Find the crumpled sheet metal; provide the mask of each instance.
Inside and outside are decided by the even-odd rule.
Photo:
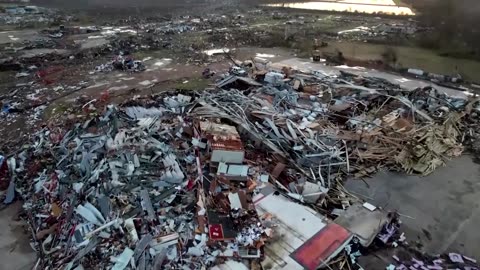
[[[35,143],[21,154],[27,156],[26,165],[41,159],[46,166],[36,172],[20,171],[17,187],[25,201],[24,208],[32,214],[34,229],[40,231],[54,224],[61,224],[54,237],[48,236],[46,240],[39,239],[43,252],[42,265],[57,268],[68,265],[71,270],[81,264],[85,269],[93,267],[120,269],[131,268],[131,258],[143,260],[149,270],[153,265],[156,252],[147,248],[153,240],[145,237],[150,231],[158,235],[176,232],[184,242],[194,236],[195,225],[191,222],[194,212],[184,211],[189,204],[195,201],[195,193],[186,193],[182,189],[186,183],[186,166],[195,166],[184,162],[184,156],[194,154],[193,147],[185,149],[179,147],[177,143],[188,143],[191,139],[175,135],[175,130],[186,125],[179,114],[172,113],[168,106],[154,110],[124,110],[109,106],[104,114],[92,120],[77,124],[70,130],[65,130],[61,140],[53,141],[49,130],[42,130],[37,134]],[[56,216],[50,216],[51,206],[50,199],[36,199],[41,198],[55,198],[59,207]],[[177,263],[173,255],[166,259],[166,263]],[[170,254],[176,245],[165,247]],[[162,195],[166,191],[171,194],[161,200]],[[159,182],[163,182],[162,187],[155,187]],[[105,259],[94,259],[99,254]],[[116,239],[114,244],[109,243],[110,239]],[[165,118],[160,117],[159,110]],[[146,212],[141,211],[144,205]],[[85,253],[77,253],[83,249]],[[169,224],[165,228],[162,224]],[[172,189],[177,192],[170,193]]]
[[[209,92],[203,92],[199,102],[204,105],[193,110],[194,115],[210,118],[221,117],[242,125],[251,134],[255,134],[270,150],[272,145],[288,156],[299,170],[306,172],[312,167],[322,168],[326,164],[329,168],[320,172],[316,169],[310,171],[309,180],[314,182],[329,177],[331,171],[345,170],[348,163],[353,164],[352,168],[362,176],[370,174],[383,166],[392,166],[412,173],[429,174],[436,168],[444,164],[446,158],[457,156],[462,152],[459,129],[456,125],[461,121],[462,115],[450,111],[439,118],[435,113],[438,107],[450,103],[450,98],[444,97],[443,103],[431,103],[432,97],[437,92],[432,88],[428,95],[423,94],[423,89],[418,90],[420,94],[412,93],[408,95],[401,91],[385,93],[381,90],[367,91],[363,87],[340,87],[330,81],[325,81],[331,97],[336,99],[337,103],[348,102],[349,106],[339,114],[337,110],[331,111],[320,103],[320,97],[298,98],[293,101],[278,102],[277,96],[280,91],[288,92],[288,86],[283,90],[269,86],[261,88],[247,96],[236,90]],[[425,130],[424,125],[431,126],[430,130],[437,135],[432,136]],[[262,98],[266,93],[274,96],[270,104],[267,98]],[[377,102],[380,106],[369,108],[373,102]],[[357,112],[359,107],[365,110],[361,113]],[[349,150],[351,155],[346,157]],[[435,101],[440,102],[438,96]],[[459,110],[455,107],[450,110]]]
[[[191,97],[180,95],[170,95],[160,99],[157,105],[145,110],[130,106],[118,108],[109,104],[103,114],[75,125],[69,130],[63,130],[59,138],[51,136],[51,130],[47,129],[38,132],[32,145],[17,156],[18,181],[16,186],[25,201],[24,209],[30,213],[34,232],[42,232],[37,248],[41,251],[41,267],[74,269],[78,267],[86,269],[98,268],[105,269],[157,269],[170,268],[199,269],[213,264],[221,253],[219,247],[208,246],[208,232],[196,221],[199,216],[204,216],[207,208],[214,208],[203,195],[202,209],[196,210],[193,206],[198,204],[198,195],[205,192],[194,184],[200,183],[203,176],[202,168],[197,168],[197,147],[192,144],[192,136],[182,131],[195,125],[184,106],[190,105]],[[20,169],[40,160],[44,163],[35,171]],[[251,217],[245,226],[258,225],[259,219]],[[238,250],[239,244],[229,243],[228,250]]]
[[[305,119],[300,122],[291,121],[292,116],[297,113],[294,109],[289,109],[287,105],[273,106],[267,109],[268,111],[257,119],[251,116],[252,111],[258,112],[263,111],[264,105],[252,96],[245,96],[241,92],[234,90],[225,91],[225,89],[214,93],[204,93],[200,98],[202,104],[213,104],[217,106],[207,106],[196,108],[193,112],[194,116],[210,117],[223,116],[243,126],[245,130],[259,138],[270,149],[285,153],[295,153],[290,155],[293,164],[298,168],[305,167],[303,170],[307,170],[313,164],[318,166],[324,164],[324,162],[338,164],[332,169],[337,171],[340,165],[347,164],[345,152],[341,150],[343,143],[339,142],[331,142],[319,141],[318,132],[312,130],[308,127],[309,121]],[[299,114],[310,115],[315,112],[306,109],[304,110],[297,109]],[[263,92],[265,88],[261,88],[258,92]],[[313,178],[322,177],[314,174]]]

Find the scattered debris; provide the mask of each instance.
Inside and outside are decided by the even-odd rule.
[[[128,52],[120,52],[120,54],[115,57],[112,61],[106,64],[102,64],[100,65],[95,68],[95,72],[109,72],[114,70],[118,70],[132,72],[140,72],[145,70],[146,69],[142,61],[136,60],[134,60],[133,56]]]

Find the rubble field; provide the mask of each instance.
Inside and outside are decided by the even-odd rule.
[[[36,256],[31,269],[319,269],[365,269],[360,262],[361,257],[399,250],[382,262],[377,269],[479,269],[476,259],[453,251],[442,254],[428,254],[415,239],[408,239],[401,224],[405,214],[366,202],[365,198],[345,188],[346,179],[368,182],[368,178],[380,171],[426,176],[466,152],[479,157],[480,100],[468,81],[458,75],[440,75],[417,69],[393,70],[382,63],[360,62],[333,54],[325,54],[317,59],[319,48],[329,45],[316,40],[305,44],[296,39],[299,24],[307,32],[322,26],[320,32],[332,39],[331,31],[362,24],[361,33],[344,39],[357,40],[364,35],[376,40],[415,34],[418,30],[410,20],[340,15],[282,13],[275,9],[258,9],[241,12],[211,10],[201,16],[177,14],[153,17],[131,17],[97,25],[79,25],[79,15],[33,6],[14,6],[3,9],[2,25],[9,30],[0,33],[1,109],[0,190],[4,207],[19,201],[22,205],[19,215]]]

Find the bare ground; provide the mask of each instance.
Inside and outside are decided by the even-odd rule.
[[[36,252],[30,247],[29,233],[25,231],[24,223],[18,220],[17,215],[18,211],[21,209],[21,203],[17,202],[0,212],[0,262],[1,260],[0,270],[27,270],[32,268],[36,260]]]

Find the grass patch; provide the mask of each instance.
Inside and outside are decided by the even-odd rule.
[[[197,50],[201,50],[207,48],[208,40],[211,36],[207,35],[206,33],[200,32],[188,32],[179,36],[178,41],[179,42],[184,45],[190,46],[195,49]]]
[[[451,75],[461,74],[465,80],[476,82],[480,82],[480,75],[477,70],[480,70],[480,62],[468,59],[464,59],[453,57],[440,56],[438,50],[430,50],[413,47],[403,46],[393,46],[376,44],[347,42],[329,42],[329,47],[322,48],[322,52],[331,53],[335,53],[340,50],[346,58],[361,60],[383,60],[382,55],[387,47],[391,47],[397,53],[397,66],[405,68],[418,68],[426,71],[440,74]]]
[[[62,103],[58,104],[55,104],[53,107],[52,105],[48,106],[46,110],[44,111],[43,118],[44,120],[48,120],[53,118],[58,117],[62,115],[66,112],[69,111],[70,107],[66,104]]]
[[[281,19],[276,19],[272,17],[267,15],[268,16],[258,16],[253,18],[252,21],[249,22],[249,24],[254,26],[257,25],[272,25],[284,23],[282,22],[285,20]]]
[[[81,13],[80,13],[76,15],[73,21],[67,23],[68,25],[75,26],[87,26],[96,25],[95,20],[92,16],[89,16],[85,14]]]
[[[209,86],[212,82],[208,79],[198,78],[190,78],[177,82],[173,84],[172,88],[182,90],[202,90]]]
[[[148,57],[150,57],[154,59],[169,58],[171,58],[171,51],[164,49],[166,50],[141,50],[133,53],[135,59],[142,60]]]
[[[13,79],[16,73],[15,71],[4,71],[0,72],[0,82],[5,82],[9,80]]]
[[[11,90],[10,88],[13,84],[14,86],[14,80],[16,72],[17,71],[3,71],[1,72],[0,73],[0,94],[6,94]]]
[[[393,1],[397,6],[401,6],[405,4],[404,3],[403,4],[401,0],[393,0]]]

